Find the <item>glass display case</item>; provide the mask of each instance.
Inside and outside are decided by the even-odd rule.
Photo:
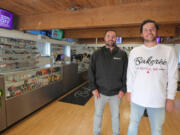
[[[21,95],[25,93],[30,92],[39,88],[43,87],[52,83],[58,80],[62,80],[63,68],[60,66],[55,66],[47,65],[41,67],[27,70],[21,71],[17,71],[5,73],[1,73],[4,75],[5,87],[5,93],[6,99],[7,99]]]

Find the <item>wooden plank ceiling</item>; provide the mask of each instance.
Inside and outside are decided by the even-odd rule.
[[[159,34],[162,36],[176,36],[177,31],[177,27],[180,23],[180,0],[0,0],[0,8],[8,10],[12,12],[17,16],[18,20],[17,29],[22,30],[40,30],[59,29],[63,29],[65,38],[102,38],[105,30],[110,29],[114,29],[118,31],[118,36],[127,37],[139,37],[139,24],[144,20],[149,18],[155,20],[160,23],[161,27]]]
[[[47,13],[61,12],[65,11],[74,10],[80,10],[96,8],[103,7],[112,6],[121,4],[134,3],[138,3],[146,1],[152,1],[150,0],[0,0],[0,8],[8,9],[10,11],[14,11],[12,12],[18,15],[33,15]]]

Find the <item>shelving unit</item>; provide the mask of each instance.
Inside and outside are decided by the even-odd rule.
[[[37,47],[36,42],[32,41],[16,39],[1,37],[0,38],[0,71],[9,70],[11,70],[15,68],[19,68],[31,66],[30,67],[33,65],[37,65],[35,64],[38,63],[37,59],[40,55],[37,49]]]

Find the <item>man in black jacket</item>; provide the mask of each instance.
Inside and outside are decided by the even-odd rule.
[[[88,72],[89,80],[89,84],[95,99],[95,110],[94,123],[94,127],[93,129],[94,135],[100,135],[102,116],[103,116],[104,108],[107,102],[109,102],[111,112],[112,116],[112,121],[113,135],[119,135],[120,133],[120,120],[119,116],[120,110],[120,101],[126,91],[126,76],[128,59],[126,53],[118,48],[116,45],[116,32],[112,30],[110,30],[105,33],[104,42],[105,40],[105,46],[98,50],[94,52],[92,56],[91,55],[91,59]]]

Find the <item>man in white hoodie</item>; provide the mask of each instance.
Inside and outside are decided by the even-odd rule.
[[[131,102],[131,106],[130,121],[128,131],[128,135],[137,135],[139,123],[143,114],[146,108],[149,118],[151,127],[152,135],[162,135],[162,126],[164,122],[165,118],[165,111],[172,112],[174,109],[174,100],[177,88],[178,72],[178,63],[177,56],[175,52],[174,48],[167,46],[158,44],[156,40],[157,35],[159,27],[155,21],[151,20],[146,20],[142,22],[140,29],[140,33],[144,40],[144,45],[135,48],[130,52],[129,59],[127,75],[127,101]]]

